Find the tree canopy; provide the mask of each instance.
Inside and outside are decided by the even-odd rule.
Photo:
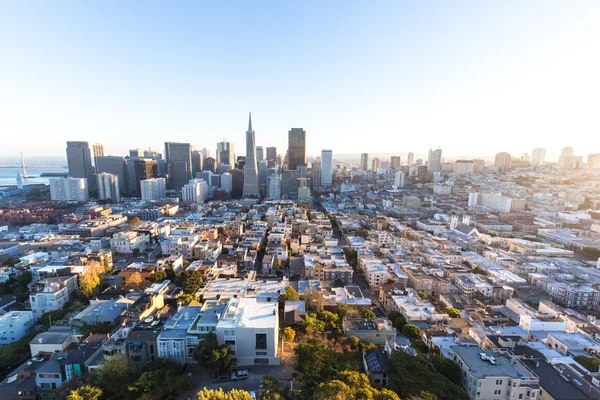
[[[407,337],[412,341],[416,339],[421,337],[421,330],[417,326],[410,324],[405,324],[402,330],[402,335],[406,336]]]
[[[281,293],[280,300],[283,301],[298,301],[299,299],[299,295],[297,291],[292,287],[288,285],[287,287],[286,285],[285,291],[282,295]]]
[[[444,310],[445,313],[452,318],[459,318],[460,316],[460,315],[459,311],[455,308],[453,307],[449,307]]]
[[[198,400],[253,400],[248,392],[243,390],[233,389],[225,393],[222,388],[215,390],[207,389],[206,386],[203,390],[198,393]]]
[[[71,391],[67,397],[67,400],[99,400],[103,393],[103,390],[100,388],[88,385],[83,385],[76,389]]]
[[[209,368],[215,369],[219,374],[228,369],[232,361],[232,356],[230,348],[228,344],[219,345],[216,335],[212,332],[209,332],[203,341],[201,341],[194,352],[194,359],[197,361],[199,365]]]
[[[576,361],[591,372],[597,373],[600,369],[600,359],[595,359],[597,358],[590,357],[583,355],[579,355],[574,357],[575,362]]]

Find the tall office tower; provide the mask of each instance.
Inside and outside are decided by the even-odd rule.
[[[306,133],[304,129],[300,128],[293,128],[289,131],[288,140],[288,162],[287,169],[292,170],[297,169],[298,164],[306,164]]]
[[[241,169],[243,170],[245,167],[246,157],[244,156],[237,156],[236,163],[236,168]]]
[[[266,197],[267,185],[267,173],[268,169],[267,162],[266,160],[260,160],[258,163],[258,178],[259,190],[262,197]]]
[[[144,202],[149,202],[154,200],[158,200],[166,197],[166,178],[153,178],[140,181],[141,193],[141,197]]]
[[[97,177],[97,194],[98,200],[109,200],[113,204],[117,204],[121,201],[119,184],[119,180],[118,176],[108,173],[100,173],[96,175]]]
[[[98,143],[94,143],[96,144],[93,144],[92,148],[94,160],[94,166],[96,169],[96,173],[97,171],[97,165],[98,167],[97,158],[103,156],[104,156],[104,152],[103,145]]]
[[[216,171],[217,174],[222,174],[231,170],[232,168],[233,167],[229,164],[225,164],[221,163],[217,166]]]
[[[321,153],[321,186],[330,186],[332,183],[332,170],[333,166],[332,161],[332,150],[328,149],[324,149]]]
[[[592,153],[588,155],[588,158],[587,162],[588,166],[592,167],[593,168],[600,168],[600,153]]]
[[[407,164],[409,167],[413,165],[414,163],[414,154],[413,152],[409,152],[407,156]]]
[[[281,171],[280,167],[276,167],[268,169],[267,188],[268,186],[267,193],[267,198],[270,200],[279,200],[281,197]]]
[[[312,166],[310,175],[311,181],[312,189],[319,188],[326,185],[323,182],[323,176],[322,163],[318,161],[317,161],[312,164]],[[331,184],[330,182],[329,185]]]
[[[442,152],[443,151],[439,148],[435,150],[430,149],[428,157],[428,161],[427,168],[428,172],[441,172]]]
[[[402,171],[397,171],[395,174],[395,178],[394,185],[397,187],[404,187],[405,185],[405,173]]]
[[[266,150],[266,158],[268,165],[269,168],[272,168],[277,162],[277,152],[276,147],[267,147]]]
[[[574,153],[573,148],[571,147],[564,147],[562,151],[561,155],[559,158],[559,167],[563,169],[570,169],[572,166],[572,161]]]
[[[299,173],[299,178],[307,178],[308,174],[308,169],[307,164],[303,163],[301,164],[297,164],[297,169]]]
[[[128,192],[138,197],[141,196],[141,181],[158,177],[158,164],[156,160],[146,159],[130,159],[127,164]]]
[[[87,178],[87,186],[88,190],[93,191],[95,190],[95,182],[89,145],[88,142],[82,141],[67,141],[67,146],[66,150],[69,175],[74,178]]]
[[[181,143],[165,142],[165,152],[168,170],[169,182],[170,189],[180,190],[192,177],[192,170],[191,147],[190,143]]]
[[[391,156],[390,161],[390,168],[393,169],[399,169],[401,164],[401,157],[399,156]]]
[[[181,190],[183,202],[198,203],[204,203],[208,198],[208,194],[209,190],[208,187],[207,182],[201,179],[193,179],[183,186]]]
[[[257,162],[259,162],[264,159],[264,151],[262,146],[257,146],[256,148],[256,152]]]
[[[204,171],[210,171],[214,172],[215,171],[216,163],[215,159],[211,157],[207,157],[209,158],[205,158],[203,162],[202,169]]]
[[[380,168],[387,169],[385,170],[390,169],[391,162],[388,160],[384,160],[380,162]]]
[[[372,172],[376,174],[380,166],[380,163],[378,158],[374,158],[372,161]]]
[[[225,139],[221,142],[217,143],[217,149],[215,159],[217,165],[221,163],[226,164],[234,164],[235,158],[234,147],[232,143],[228,142]]]
[[[192,151],[192,176],[196,177],[196,174],[202,170],[204,158],[202,152],[197,150],[193,150],[195,151]]]
[[[512,157],[509,153],[505,152],[500,152],[502,153],[497,153],[495,157],[495,161],[494,165],[498,168],[500,174],[506,174],[511,168],[512,161]]]
[[[282,170],[281,189],[281,195],[288,199],[297,199],[298,194],[299,182],[299,178],[300,178],[298,170]]]
[[[86,202],[89,200],[88,185],[88,178],[78,178],[68,177],[66,178],[54,178],[49,180],[50,188],[51,200],[56,201],[71,201]]]
[[[202,153],[204,159],[205,159],[211,156],[210,151],[210,150],[205,147],[201,150],[201,154]]]
[[[229,194],[232,192],[233,188],[233,178],[231,174],[229,173],[225,173],[221,175],[221,183],[220,188],[227,192]]]
[[[546,149],[542,148],[536,148],[532,150],[531,164],[533,167],[542,166],[545,164]]]
[[[368,169],[368,159],[369,157],[367,153],[362,153],[361,156],[360,165],[360,169],[364,171],[367,171]]]
[[[259,196],[256,154],[255,137],[255,133],[252,129],[251,114],[249,114],[248,130],[246,133],[246,157],[244,177],[243,197],[247,197],[258,198]]]
[[[231,171],[232,179],[232,191],[231,196],[234,198],[241,198],[243,191],[245,171],[241,169],[237,168]]]
[[[140,148],[136,148],[138,149],[130,149],[129,152],[129,156],[132,158],[143,158],[144,156],[144,150]]]
[[[118,177],[119,188],[121,193],[127,193],[127,182],[125,168],[125,159],[121,156],[98,156],[96,163],[96,171],[98,174],[103,173],[109,173]]]

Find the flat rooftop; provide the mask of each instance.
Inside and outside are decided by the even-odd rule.
[[[490,354],[485,352],[479,346],[452,346],[451,350],[461,358],[468,367],[472,375],[480,379],[484,379],[488,377],[506,377],[516,379],[528,379],[537,378],[528,372],[527,370],[516,363],[513,364],[509,359],[503,356]],[[495,364],[481,358],[480,353],[484,353],[488,355],[493,355],[495,359]]]

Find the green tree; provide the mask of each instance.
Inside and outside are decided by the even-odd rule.
[[[447,378],[452,382],[458,385],[462,384],[461,383],[461,370],[459,366],[451,359],[441,356],[430,356],[429,360],[431,361],[436,371],[437,372],[443,375]]]
[[[102,368],[93,369],[87,376],[87,381],[89,385],[102,388],[104,392],[104,397],[109,398],[119,398],[123,393],[127,393],[128,386],[136,379],[137,373],[128,358],[123,355],[117,355],[105,360]]]
[[[26,335],[14,342],[0,346],[0,380],[4,378],[9,368],[18,363],[23,361],[28,355],[30,351],[29,343],[40,331],[36,331]]]
[[[445,309],[444,312],[452,318],[458,318],[460,317],[460,313],[459,312],[456,308],[451,307]]]
[[[152,278],[153,282],[162,282],[167,279],[167,273],[165,270],[161,270],[159,271],[155,271]]]
[[[298,301],[300,296],[299,295],[297,291],[292,287],[288,285],[288,286],[285,287],[285,291],[280,297],[280,301]]]
[[[336,329],[338,325],[339,321],[339,315],[325,310],[318,313],[317,318],[322,321],[325,322],[326,326],[330,329]]]
[[[427,345],[425,343],[421,338],[417,338],[412,341],[412,345],[414,348],[422,353],[428,353],[429,349]]]
[[[402,331],[402,335],[406,336],[407,337],[412,341],[416,339],[421,337],[422,334],[420,328],[414,325],[410,324],[406,324],[403,328]]]
[[[212,356],[212,352],[219,347],[218,340],[214,332],[209,332],[204,339],[200,342],[198,346],[194,352],[194,358],[200,366],[208,367]]]
[[[99,400],[103,393],[103,390],[100,388],[88,385],[84,385],[71,391],[67,397],[67,400]]]
[[[300,379],[302,386],[302,390],[301,397],[307,399],[312,398],[313,392],[321,382],[325,382],[334,378],[342,371],[348,369],[349,366],[340,359],[339,355],[319,341],[314,339],[299,343],[294,349],[294,367],[297,372],[301,374]]]
[[[233,389],[225,393],[222,388],[215,390],[207,389],[206,386],[203,390],[198,393],[198,400],[252,400],[249,392],[237,389]]]
[[[584,254],[590,257],[596,258],[600,258],[600,249],[593,247],[584,247],[584,249],[582,251]]]
[[[283,332],[284,338],[286,342],[292,342],[294,341],[296,336],[296,332],[293,328],[289,327],[285,327]]]
[[[321,383],[315,391],[314,400],[329,400],[327,399],[342,400],[369,399],[376,400],[400,400],[397,394],[388,390],[383,391],[373,387],[370,383],[368,378],[365,374],[353,371],[344,371],[339,374],[337,378],[328,382]]]
[[[347,317],[350,318],[354,317],[358,315],[358,311],[357,308],[349,305],[343,304],[339,304],[337,308],[337,312],[340,318],[343,319]]]
[[[388,313],[388,318],[392,323],[397,332],[401,332],[403,327],[407,324],[405,317],[400,313],[396,311],[392,311]]]
[[[593,373],[599,372],[600,368],[600,359],[595,358],[582,355],[579,355],[574,357],[575,362],[576,361],[591,372],[595,372]]]
[[[366,308],[362,308],[360,311],[361,317],[367,319],[372,320],[376,318],[376,314],[370,309]]]
[[[277,391],[279,387],[279,379],[276,377],[272,375],[264,375],[262,380],[261,382],[262,386],[265,390],[272,391]]]
[[[195,294],[200,288],[203,282],[202,273],[199,271],[184,271],[182,274],[183,283],[182,287],[184,294]]]
[[[224,344],[213,350],[209,365],[209,366],[213,368],[220,374],[226,371],[230,366],[232,362],[232,356],[230,346],[226,344]]]
[[[132,230],[137,228],[138,226],[142,224],[142,223],[141,219],[137,217],[132,217],[134,218],[129,219],[127,225],[128,223],[128,229]]]

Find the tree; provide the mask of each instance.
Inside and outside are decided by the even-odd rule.
[[[593,247],[584,247],[583,251],[582,252],[586,255],[590,257],[596,258],[600,258],[600,249]]]
[[[477,266],[473,268],[472,271],[474,274],[485,275],[489,275],[488,272],[479,266]]]
[[[407,324],[403,327],[402,331],[402,335],[406,336],[407,337],[411,340],[411,342],[416,339],[421,337],[421,329],[416,326],[411,324]]]
[[[338,326],[339,320],[339,316],[329,311],[324,310],[318,313],[317,317],[319,320],[324,321],[329,329],[336,329]]]
[[[389,390],[385,389],[381,391],[371,385],[368,378],[365,374],[353,371],[344,371],[339,374],[338,378],[325,383],[321,383],[315,391],[314,400],[329,400],[327,399],[342,400],[368,399],[377,400],[400,400],[397,394]]]
[[[372,320],[376,318],[376,314],[370,309],[366,308],[362,308],[360,311],[361,317],[367,319]]]
[[[311,339],[300,343],[294,349],[294,367],[297,372],[301,374],[300,381],[302,385],[302,398],[311,398],[314,391],[321,382],[325,382],[334,378],[342,371],[346,369],[347,365],[339,358],[338,354],[316,339]]]
[[[414,348],[422,353],[427,353],[429,352],[429,348],[421,338],[417,338],[412,341],[412,345]]]
[[[206,386],[203,390],[198,393],[198,400],[253,400],[248,391],[242,391],[244,390],[233,389],[225,393],[222,388],[215,390],[207,389]]]
[[[289,327],[285,327],[283,332],[285,341],[288,342],[292,342],[294,341],[296,336],[296,332],[293,328]]]
[[[288,286],[285,287],[285,291],[280,297],[280,301],[298,301],[299,299],[299,295],[297,291],[292,287],[288,285]]]
[[[445,309],[444,312],[452,318],[458,318],[460,317],[460,313],[459,312],[456,308],[451,307]]]
[[[354,336],[353,335],[350,339],[350,344],[352,349],[355,350],[355,351],[360,349],[360,340],[358,337]]]
[[[183,283],[182,286],[183,292],[186,294],[195,294],[200,288],[203,282],[202,273],[199,271],[184,271],[182,274]]]
[[[209,366],[217,370],[218,373],[220,374],[226,371],[230,366],[232,362],[232,356],[230,346],[227,344],[223,344],[213,351],[210,359]]]
[[[132,230],[137,228],[138,226],[142,224],[142,222],[140,218],[136,217],[129,219],[127,225],[128,223],[128,229]]]
[[[102,280],[102,277],[106,271],[104,266],[98,262],[94,261],[87,265],[85,272],[79,275],[78,280],[79,287],[79,291],[84,297],[89,298],[95,293],[97,288],[99,287]]]
[[[337,312],[340,318],[343,319],[347,317],[352,318],[358,315],[358,309],[354,307],[349,305],[343,304],[339,304],[337,308]]]
[[[212,356],[212,351],[217,349],[219,347],[218,340],[215,333],[211,331],[206,336],[198,345],[194,352],[194,358],[200,366],[208,367],[208,365]]]
[[[447,378],[452,382],[458,385],[462,384],[461,383],[461,370],[459,366],[452,360],[448,358],[441,356],[431,356],[429,358],[437,372],[443,375]]]
[[[88,385],[84,385],[71,391],[67,397],[67,400],[99,400],[103,393],[103,390],[100,388]]]
[[[582,355],[579,355],[574,357],[575,362],[576,361],[591,372],[595,372],[593,373],[599,372],[600,368],[600,359],[595,358]]]
[[[153,282],[162,282],[167,279],[167,272],[164,270],[158,270],[160,271],[155,271],[152,278]]]
[[[279,386],[279,380],[277,377],[270,375],[264,375],[261,383],[263,388],[266,390],[270,391],[274,391],[278,390]]]
[[[87,382],[89,385],[102,388],[104,392],[103,396],[107,398],[115,396],[120,399],[121,394],[126,393],[130,383],[134,381],[137,376],[136,372],[128,358],[124,355],[117,355],[105,360],[103,366],[92,370],[87,376]]]
[[[135,272],[131,274],[125,279],[125,286],[136,289],[142,287],[144,280],[142,276],[139,272]]]
[[[392,323],[395,329],[399,332],[401,332],[403,327],[407,324],[405,317],[400,313],[396,311],[390,311],[388,315],[388,318]]]

